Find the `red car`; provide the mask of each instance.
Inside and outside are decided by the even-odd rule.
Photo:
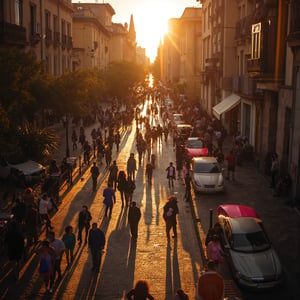
[[[204,143],[200,138],[196,137],[190,137],[189,139],[188,137],[185,147],[185,153],[187,160],[189,160],[194,157],[208,156],[208,149],[204,144]]]

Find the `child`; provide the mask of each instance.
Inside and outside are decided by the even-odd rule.
[[[73,253],[75,246],[75,244],[76,240],[75,235],[73,232],[73,227],[71,226],[67,226],[65,229],[65,234],[64,234],[62,239],[64,243],[66,248],[66,252],[67,266],[69,267],[70,264],[73,260]]]

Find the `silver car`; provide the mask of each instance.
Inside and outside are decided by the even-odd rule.
[[[215,157],[194,157],[191,162],[190,167],[190,175],[192,180],[192,184],[195,191],[208,193],[223,192],[224,190],[224,182],[223,171],[221,167],[217,161]]]
[[[228,261],[234,276],[239,285],[252,289],[265,289],[272,288],[282,283],[284,279],[282,266],[276,253],[264,230],[263,225],[260,219],[249,217],[230,218],[221,214],[218,216],[218,220],[223,230],[224,235],[223,244],[224,250],[228,257]]]

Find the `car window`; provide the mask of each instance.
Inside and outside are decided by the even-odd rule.
[[[187,146],[189,148],[197,149],[199,148],[203,148],[203,142],[200,140],[189,140]]]
[[[179,122],[182,121],[182,116],[180,115],[174,115],[174,120],[175,122]]]
[[[198,163],[200,164],[195,164],[194,172],[199,173],[221,173],[221,169],[219,164],[217,163]]]
[[[265,234],[262,230],[257,232],[246,233],[234,234],[232,235],[231,244],[231,248],[234,250],[244,252],[257,252],[265,250],[269,248],[270,247],[270,243]]]

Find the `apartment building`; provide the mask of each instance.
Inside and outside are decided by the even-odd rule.
[[[176,19],[170,19],[168,24],[169,28],[168,35],[165,36],[164,43],[162,47],[162,77],[165,82],[171,84],[180,84],[185,87],[185,95],[192,101],[196,100],[200,94],[200,73],[202,57],[202,34],[201,36],[202,28],[202,13],[201,8],[193,8],[187,7],[184,11],[181,17]]]
[[[113,27],[111,20],[115,12],[109,4],[99,5],[74,3],[73,30],[73,39],[74,37],[72,68],[73,70],[82,69],[91,69],[95,68],[99,70],[106,70],[108,67],[110,59],[109,50],[109,45]]]
[[[59,75],[71,69],[72,43],[72,21],[73,9],[71,0],[0,0],[0,47],[17,47],[26,51],[33,51],[36,55],[37,59],[44,62],[45,68],[48,72],[54,75]]]

